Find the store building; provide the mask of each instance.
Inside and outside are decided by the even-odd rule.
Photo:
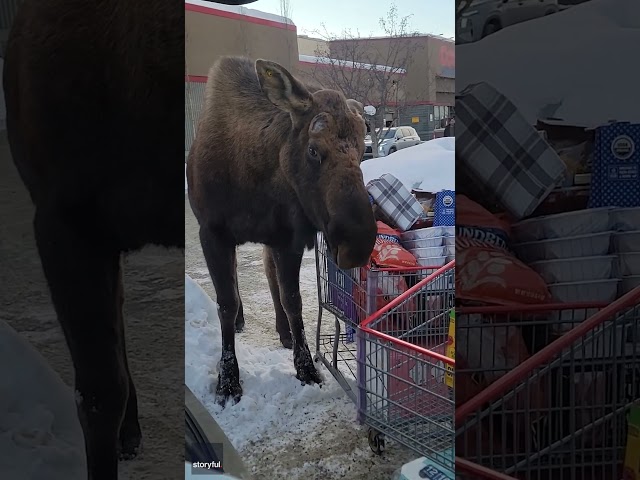
[[[295,71],[298,61],[297,33],[295,25],[289,19],[244,7],[223,5],[201,0],[185,0],[185,151],[188,151],[195,135],[195,127],[204,99],[204,88],[210,67],[222,55],[239,55],[254,58],[265,58],[279,63],[291,71]]]
[[[409,59],[409,65],[389,65],[393,67],[406,67],[406,74],[401,83],[402,95],[397,102],[390,102],[395,125],[412,125],[424,140],[433,138],[433,131],[444,126],[445,121],[453,115],[455,102],[455,41],[440,36],[430,35],[419,35],[409,38],[378,37],[352,40],[340,40],[329,42],[330,56],[338,58],[345,56],[345,52],[359,52],[357,60],[371,64],[390,63],[390,59],[396,58]],[[358,42],[358,49],[351,48],[348,42]],[[404,53],[402,49],[410,49],[411,55]],[[394,55],[393,51],[399,51],[400,55]]]

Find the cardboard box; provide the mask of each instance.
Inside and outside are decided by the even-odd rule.
[[[385,174],[379,178],[371,181],[367,185],[367,189],[379,209],[382,213],[386,223],[403,231],[409,230],[416,222],[424,212],[422,206],[418,201],[404,186],[400,181],[390,174]]]
[[[433,208],[434,208],[434,220],[433,225],[437,227],[438,226],[450,227],[455,225],[455,192],[450,190],[444,190],[437,193]]]
[[[591,193],[589,201],[589,208],[608,207],[640,207],[640,124],[631,124],[627,122],[619,122],[600,127],[596,131],[596,135],[591,182]]]

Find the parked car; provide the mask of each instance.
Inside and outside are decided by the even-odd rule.
[[[378,133],[378,140],[379,144],[378,149],[378,156],[383,157],[408,147],[412,147],[420,143],[420,136],[414,127],[393,127],[389,128],[383,128],[382,131]],[[369,158],[373,157],[373,146],[371,143],[371,137],[368,142],[365,139],[365,159],[367,155],[368,147],[372,148]]]
[[[456,33],[456,42],[461,43],[475,42],[505,27],[555,13],[559,11],[558,0],[470,0],[472,4],[457,18]]]
[[[366,160],[373,158],[373,150],[371,137],[368,133],[365,138],[365,152],[363,156],[363,161]]]

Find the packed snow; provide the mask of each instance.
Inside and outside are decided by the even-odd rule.
[[[415,146],[400,150],[388,156],[376,158],[362,162],[361,167],[365,184],[387,173],[391,174],[403,183],[408,190],[415,189],[431,192],[437,192],[444,189],[455,190],[455,137],[444,137],[425,142]]]
[[[375,456],[367,446],[366,430],[356,424],[356,408],[329,372],[318,364],[325,383],[321,386],[302,386],[295,376],[291,350],[286,350],[279,345],[273,319],[273,309],[262,267],[255,258],[261,258],[261,246],[245,245],[238,249],[240,288],[247,324],[244,332],[236,336],[236,346],[244,395],[239,403],[222,408],[217,405],[210,390],[217,383],[217,367],[221,352],[220,328],[216,305],[204,289],[215,295],[209,277],[200,273],[203,260],[192,255],[187,255],[187,268],[197,280],[185,277],[185,382],[212,415],[237,450],[243,461],[256,480],[276,478],[308,479],[368,478],[372,480],[387,480],[395,469],[415,458],[415,454],[392,442],[388,442],[385,456]],[[310,321],[317,312],[317,303],[313,304],[315,288],[315,266],[312,252],[308,252],[303,263],[301,285],[306,330],[312,352],[315,323]],[[193,226],[188,216],[187,239],[196,240]],[[329,327],[334,322],[326,316]]]
[[[611,120],[640,122],[640,110],[634,102],[621,101],[621,96],[635,94],[640,80],[640,70],[633,65],[640,39],[640,3],[636,0],[592,0],[555,14],[512,26],[489,36],[479,42],[456,46],[457,65],[456,88],[458,93],[473,83],[488,82],[512,101],[532,125],[538,120],[552,117],[570,125],[593,127],[604,124]]]
[[[185,383],[203,403],[208,410],[214,412],[216,420],[237,449],[242,449],[251,440],[271,437],[276,424],[280,435],[305,429],[310,430],[324,418],[317,413],[331,410],[341,415],[346,421],[355,422],[355,408],[345,396],[340,387],[326,370],[321,373],[326,381],[322,387],[315,385],[303,385],[296,379],[291,349],[248,346],[240,338],[236,340],[236,350],[244,394],[239,404],[221,409],[209,389],[217,383],[217,367],[221,354],[221,336],[217,305],[195,281],[186,274],[185,279]]]
[[[16,479],[79,480],[86,478],[86,465],[83,434],[77,416],[76,405],[72,389],[67,386],[29,342],[4,322],[0,320],[0,365],[4,366],[0,375],[0,470],[4,478]],[[20,369],[12,368],[20,364]]]

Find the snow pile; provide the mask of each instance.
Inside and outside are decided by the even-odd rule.
[[[210,391],[217,383],[217,367],[221,354],[221,334],[216,304],[192,278],[185,274],[185,383],[213,416],[234,446],[240,451],[254,442],[284,445],[293,435],[298,436],[302,432],[311,432],[327,419],[328,412],[339,417],[345,422],[355,422],[355,408],[330,374],[324,369],[320,370],[325,381],[322,388],[316,385],[303,386],[295,377],[291,350],[248,345],[243,342],[241,336],[236,336],[236,349],[244,395],[237,405],[228,405],[223,409],[216,404],[214,396]]]
[[[44,358],[22,337],[4,322],[0,320],[0,365],[5,367],[0,374],[0,468],[3,478],[19,479],[86,480],[86,465],[83,434],[78,419],[73,392],[50,367]]]
[[[444,189],[455,190],[455,137],[445,137],[428,141],[424,143],[398,151],[388,156],[376,158],[362,162],[361,167],[365,184],[388,173],[400,180],[408,190],[417,189],[432,192],[437,192]]]
[[[552,15],[506,28],[478,42],[456,47],[457,64],[456,91],[460,91],[471,84],[487,81],[511,100],[532,125],[536,120],[551,117],[563,120],[566,124],[589,127],[601,125],[611,120],[639,122],[640,111],[634,102],[619,101],[622,94],[634,95],[640,82],[640,69],[632,67],[640,39],[640,3],[636,0],[593,0]]]

